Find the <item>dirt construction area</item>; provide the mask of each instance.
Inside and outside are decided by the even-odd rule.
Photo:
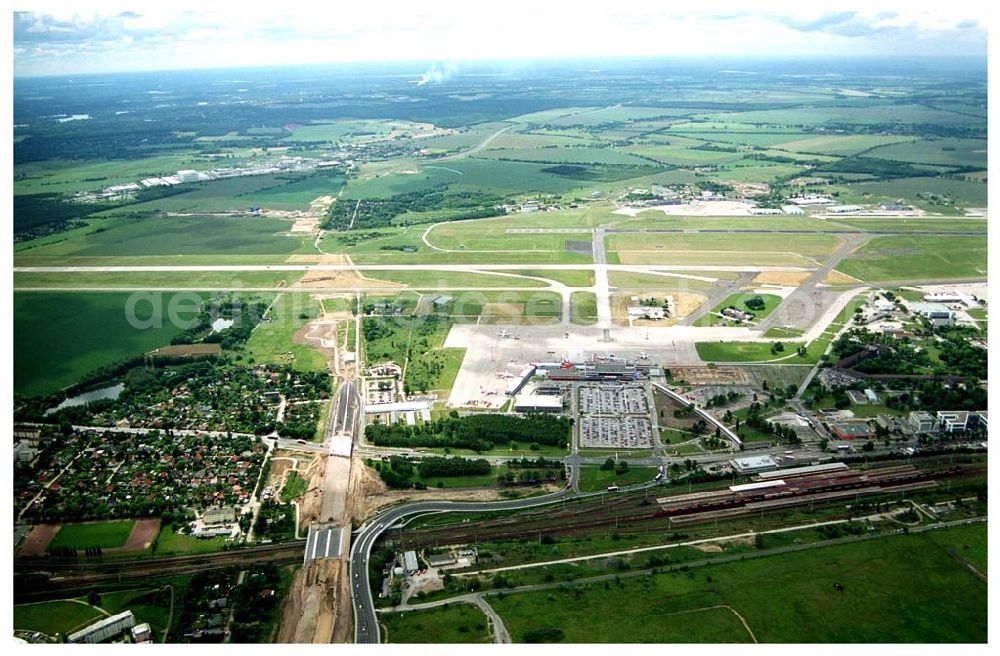
[[[17,556],[30,557],[44,555],[48,546],[62,526],[58,524],[42,524],[34,527],[24,540],[17,552]]]
[[[681,381],[693,385],[723,385],[727,384],[744,385],[749,383],[745,373],[742,369],[731,367],[718,367],[714,368],[695,366],[671,367],[671,373],[675,380]]]
[[[282,609],[282,620],[277,641],[281,643],[319,644],[352,642],[349,573],[349,562],[345,559],[323,559],[313,561],[298,570]]]

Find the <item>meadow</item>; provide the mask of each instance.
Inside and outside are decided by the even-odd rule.
[[[562,193],[587,186],[587,181],[568,178],[542,171],[552,165],[543,163],[512,162],[484,159],[469,158],[432,164],[428,163],[414,164],[412,168],[399,169],[416,173],[388,172],[366,179],[362,167],[362,177],[357,180],[351,180],[342,195],[342,200],[365,198],[386,198],[393,195],[425,190],[444,185],[456,190],[467,190],[476,189],[499,194]]]
[[[614,233],[607,236],[606,245],[607,251],[617,253],[620,263],[627,264],[677,263],[682,264],[758,264],[762,265],[785,264],[796,266],[815,266],[814,256],[830,254],[840,244],[840,239],[834,235],[742,234],[698,234]]]
[[[487,643],[491,641],[487,618],[475,605],[464,603],[455,603],[432,609],[397,613],[384,613],[379,616],[384,642],[399,644],[404,643],[426,643],[431,642],[448,644],[457,643]]]
[[[604,470],[599,466],[582,466],[580,470],[579,488],[582,492],[601,491],[610,486],[624,486],[649,482],[657,475],[657,468],[640,466],[630,467],[620,474],[613,469]],[[629,453],[621,453],[623,460],[629,459]]]
[[[19,248],[16,253],[18,266],[25,261],[54,261],[72,258],[146,257],[150,256],[279,255],[313,251],[311,236],[288,237],[281,234],[291,229],[291,221],[258,217],[230,217],[205,216],[195,217],[117,218],[90,221],[90,230],[76,231],[64,239],[31,248]]]
[[[776,295],[749,292],[730,295],[721,302],[707,315],[697,320],[694,325],[699,326],[741,325],[715,315],[721,313],[724,309],[732,306],[742,311],[754,314],[753,322],[758,322],[766,318],[782,302],[782,297]],[[760,310],[749,310],[745,304],[747,300],[759,298],[764,302],[764,308]]]
[[[256,326],[246,344],[246,348],[255,362],[289,365],[305,371],[324,371],[327,367],[327,360],[324,354],[317,350],[293,339],[307,322],[320,316],[322,311],[319,301],[309,294],[295,293],[282,293],[271,306],[265,320]]]
[[[592,292],[573,292],[571,295],[571,322],[580,325],[594,325],[597,321],[597,296]]]
[[[838,270],[865,281],[920,280],[959,278],[978,278],[987,276],[987,242],[981,237],[968,237],[894,236],[873,238],[838,265]]]
[[[696,568],[688,571],[622,578],[601,583],[568,585],[553,589],[488,598],[518,643],[542,629],[558,630],[562,642],[748,642],[750,630],[757,641],[768,643],[806,643],[985,642],[987,634],[986,586],[936,544],[932,533],[886,537]],[[711,609],[733,610],[706,622],[698,621]],[[978,524],[978,531],[985,534],[985,524]],[[938,532],[947,539],[948,528]]]
[[[161,313],[161,321],[149,328],[137,328],[130,324],[126,316],[126,308],[131,294],[117,293],[20,292],[14,294],[14,373],[16,393],[32,395],[51,393],[74,383],[85,374],[98,368],[166,345],[183,330],[169,321],[166,314],[172,302],[182,308],[199,304],[204,297],[190,292],[172,293],[154,292],[137,300],[134,306],[136,318],[142,320],[154,319],[151,300]],[[193,312],[181,318],[193,318],[198,312]]]
[[[91,606],[85,602],[76,600],[60,600],[18,605],[13,606],[13,625],[15,629],[41,632],[49,636],[54,636],[58,634],[65,636],[104,616],[100,609]]]

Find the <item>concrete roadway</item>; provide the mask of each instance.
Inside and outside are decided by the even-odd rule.
[[[868,240],[868,236],[856,235],[850,237],[810,275],[808,279],[794,289],[769,316],[758,323],[757,327],[763,333],[773,326],[793,326],[799,329],[807,329],[823,312],[823,308],[834,300],[831,294],[817,289],[817,285],[846,257]]]

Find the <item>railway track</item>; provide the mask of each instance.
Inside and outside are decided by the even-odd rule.
[[[123,581],[181,575],[229,567],[268,563],[281,565],[300,563],[302,556],[302,544],[298,542],[287,543],[205,554],[131,560],[109,561],[94,560],[80,561],[60,561],[36,558],[14,560],[15,601],[25,600],[30,596],[106,583],[114,583]]]
[[[405,531],[406,545],[430,546],[496,540],[515,540],[542,536],[578,535],[609,527],[630,531],[661,530],[766,512],[783,510],[806,505],[849,501],[862,497],[933,487],[941,480],[985,475],[985,469],[979,467],[926,470],[906,465],[864,471],[848,470],[838,473],[794,478],[779,488],[767,488],[745,492],[736,492],[726,489],[665,497],[637,502],[636,497],[620,497],[601,503],[596,502],[552,510],[544,510],[502,519],[473,522],[434,528]],[[394,531],[384,533],[383,539],[393,540]]]

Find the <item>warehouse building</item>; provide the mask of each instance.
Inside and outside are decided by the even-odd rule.
[[[69,643],[97,644],[110,639],[135,626],[135,618],[132,611],[125,611],[118,614],[103,618],[76,632],[69,635],[67,639]]]
[[[839,422],[831,425],[831,432],[838,438],[844,440],[849,440],[869,437],[872,433],[872,429],[867,423],[855,422]]]

